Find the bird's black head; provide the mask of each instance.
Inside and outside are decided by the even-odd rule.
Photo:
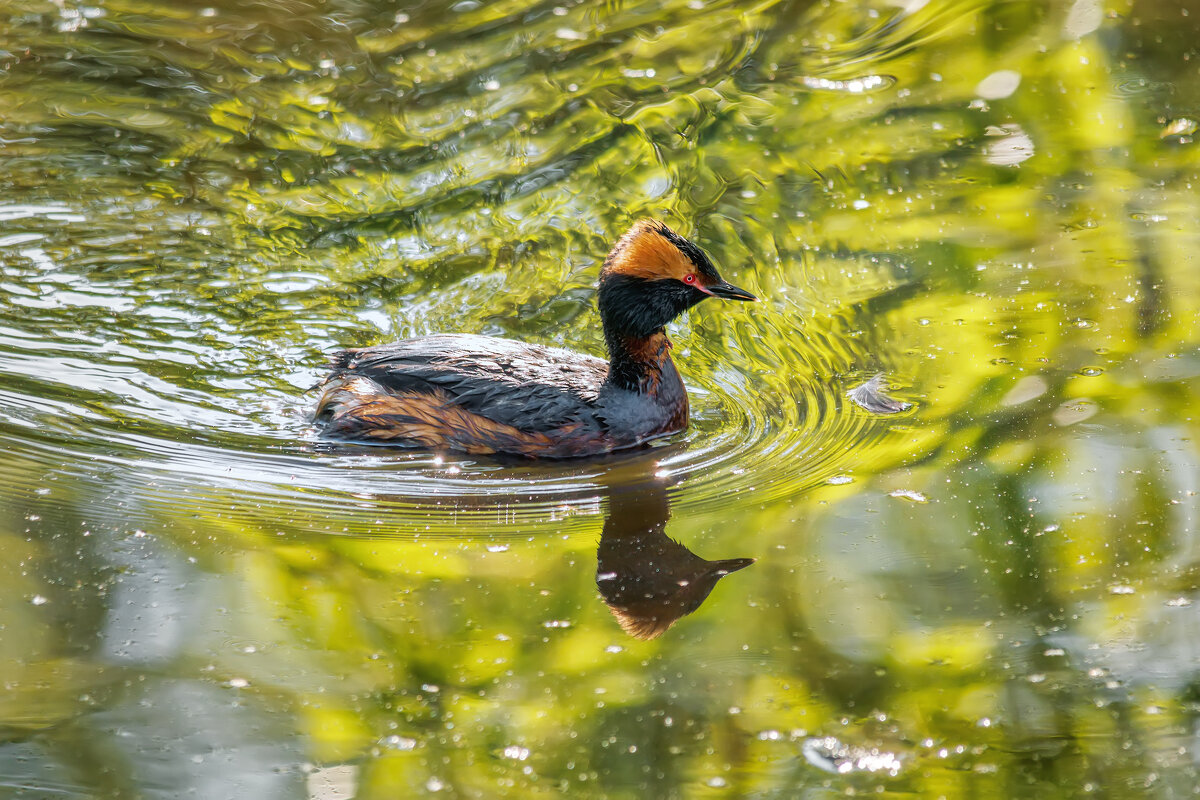
[[[604,263],[599,283],[599,307],[607,339],[616,336],[633,339],[647,338],[692,306],[709,297],[754,301],[753,295],[724,281],[704,252],[661,222],[647,219],[637,222],[616,244]]]

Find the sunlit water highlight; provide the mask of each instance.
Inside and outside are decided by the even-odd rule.
[[[1183,3],[787,2],[310,4],[15,2],[0,10],[0,572],[1,784],[16,797],[797,796],[858,793],[955,797],[1186,796],[1195,789],[1199,464],[1195,444],[1200,298],[1195,17]],[[599,265],[616,235],[643,215],[661,216],[707,249],[726,277],[764,299],[755,305],[703,304],[669,329],[693,405],[689,431],[641,451],[576,462],[528,462],[350,446],[323,441],[310,418],[330,351],[441,331],[485,333],[602,354],[593,293]],[[696,564],[747,558],[690,615]],[[604,592],[621,581],[675,597],[671,613]]]

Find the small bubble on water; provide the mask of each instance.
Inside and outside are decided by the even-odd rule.
[[[1134,587],[1127,585],[1117,584],[1109,587],[1109,593],[1116,595],[1131,595],[1135,593]]]
[[[245,688],[249,686],[249,681],[244,678],[233,678],[228,681],[228,685],[232,688]]]
[[[1192,599],[1181,596],[1166,601],[1165,605],[1169,607],[1188,607],[1192,605]]]
[[[610,645],[605,648],[606,653],[614,654],[618,653],[623,652],[625,648],[619,645]]]
[[[32,597],[30,602],[36,606],[40,606],[45,604],[48,602],[47,598],[39,594]]]
[[[496,553],[507,552],[510,546],[507,544],[492,544],[487,546],[487,551],[489,552]]]
[[[417,741],[411,738],[398,735],[389,735],[380,742],[386,748],[399,751],[412,751],[417,745]]]
[[[1082,368],[1078,372],[1079,375],[1087,377],[1093,377],[1101,375],[1104,371],[1102,367],[1090,366]]]
[[[853,478],[845,475],[840,475],[838,476],[834,476],[828,479],[827,483],[831,485],[845,485],[853,482]]]
[[[503,749],[503,755],[508,758],[520,761],[528,759],[531,751],[527,748],[516,745],[509,745]]]
[[[705,781],[706,785],[712,788],[724,788],[727,784],[725,779],[718,776],[714,776]]]

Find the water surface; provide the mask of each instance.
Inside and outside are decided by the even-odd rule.
[[[724,797],[1179,797],[1196,792],[1200,657],[1197,408],[1200,214],[1198,9],[1188,2],[613,2],[96,2],[13,0],[0,9],[0,719],[0,795],[25,798]],[[592,289],[611,242],[640,216],[659,216],[707,249],[725,277],[764,299],[756,305],[705,303],[669,328],[694,407],[690,430],[639,452],[579,462],[527,462],[328,444],[310,422],[329,351],[435,332],[485,333],[602,354]]]

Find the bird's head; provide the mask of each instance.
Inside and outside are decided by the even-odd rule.
[[[658,220],[644,219],[637,222],[616,244],[604,262],[599,282],[599,305],[606,333],[635,338],[646,338],[694,305],[710,297],[748,301],[757,300],[752,294],[723,280],[706,254],[698,247]]]

